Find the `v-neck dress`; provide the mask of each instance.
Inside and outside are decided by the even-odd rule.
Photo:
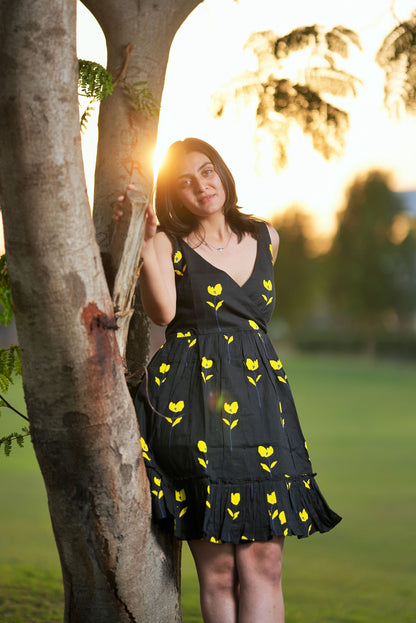
[[[213,266],[182,240],[175,241],[174,262],[177,296],[176,316],[166,329],[166,341],[148,364],[148,380],[143,379],[136,394],[135,403],[142,439],[143,454],[150,484],[154,518],[172,529],[178,539],[204,539],[208,541],[238,543],[253,541],[266,541],[276,535],[295,535],[305,537],[316,531],[327,532],[342,519],[329,508],[316,483],[305,440],[301,430],[290,386],[282,364],[267,335],[267,323],[270,319],[275,299],[271,242],[267,226],[259,222],[256,260],[252,274],[243,286],[238,285],[227,273]]]

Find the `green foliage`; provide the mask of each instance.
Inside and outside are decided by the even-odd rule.
[[[2,394],[7,394],[10,385],[14,383],[14,377],[22,375],[20,351],[18,345],[13,345],[6,349],[0,347],[0,415],[1,417],[3,408],[11,409],[22,417],[27,420],[25,416],[16,409],[6,400]],[[13,318],[13,309],[10,282],[8,274],[6,256],[2,255],[0,258],[0,324],[9,325]],[[0,449],[2,446],[7,457],[10,455],[14,441],[19,447],[23,446],[24,438],[30,434],[26,427],[19,432],[14,432],[6,435],[0,438]]]
[[[31,435],[28,427],[23,427],[19,433],[15,432],[9,434],[0,438],[0,448],[3,447],[6,456],[10,456],[12,450],[13,442],[15,442],[21,449],[24,444],[24,438]]]
[[[89,99],[88,103],[81,115],[80,124],[81,132],[85,132],[89,118],[94,108],[93,103],[100,102],[106,97],[112,94],[115,86],[119,79],[115,80],[112,74],[101,65],[95,62],[79,59],[79,83],[80,95]],[[150,118],[159,114],[160,105],[149,88],[147,81],[140,81],[132,83],[125,78],[120,82],[133,105],[136,110],[144,112],[146,118]]]
[[[125,90],[136,110],[144,112],[147,119],[148,119],[159,114],[160,105],[147,85],[148,85],[147,81],[140,81],[131,83],[124,79],[123,84]]]
[[[106,97],[113,93],[113,77],[111,73],[98,63],[91,61],[79,59],[79,87],[82,95],[91,99],[101,101]]]
[[[416,12],[414,12],[409,20],[401,23],[392,30],[385,38],[376,56],[376,60],[385,73],[385,83],[384,87],[385,105],[392,116],[399,117],[405,112],[409,114],[416,114],[416,74],[415,70],[416,56]]]
[[[12,303],[10,282],[7,269],[6,255],[4,253],[0,258],[0,324],[8,325],[11,323],[13,316],[13,310]]]
[[[92,61],[79,59],[79,87],[80,91],[79,95],[89,99],[88,104],[81,114],[80,125],[81,132],[85,132],[89,118],[94,108],[93,104],[97,101],[101,102],[106,97],[113,93],[114,85],[113,75],[100,64]]]

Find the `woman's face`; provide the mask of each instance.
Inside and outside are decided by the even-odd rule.
[[[205,218],[218,212],[222,212],[226,199],[226,194],[222,182],[211,161],[206,155],[200,152],[191,152],[184,155],[178,164],[174,181],[174,191],[177,198],[191,213],[200,218]]]

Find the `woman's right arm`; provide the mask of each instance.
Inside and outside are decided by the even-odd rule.
[[[148,204],[145,216],[146,221],[141,254],[142,263],[139,280],[142,304],[146,313],[155,324],[165,326],[172,321],[176,313],[176,295],[175,276],[172,259],[173,251],[173,246],[171,241],[165,233],[157,231],[157,219],[152,206]],[[123,216],[123,203],[126,195],[118,196],[118,203],[114,208],[113,219],[118,222]],[[127,189],[135,189],[133,184],[127,186]]]
[[[171,241],[165,233],[159,231],[146,241],[146,233],[141,255],[143,262],[141,268],[139,280],[142,303],[146,313],[155,324],[162,326],[169,324],[176,314],[176,297],[175,276],[172,258],[173,249]],[[154,214],[151,206],[148,207],[148,221],[154,217],[149,214],[150,210]]]

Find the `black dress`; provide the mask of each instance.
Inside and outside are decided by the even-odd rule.
[[[150,483],[154,518],[172,527],[176,538],[238,543],[256,540],[265,541],[276,535],[294,535],[305,537],[316,531],[327,532],[342,519],[328,507],[317,486],[286,374],[268,336],[266,327],[274,305],[272,248],[267,226],[259,222],[256,263],[252,275],[241,288],[226,272],[213,266],[183,241],[177,240],[174,255],[177,295],[177,313],[166,331],[166,342],[157,352],[148,366],[148,391],[144,379],[136,394],[135,402],[142,439],[143,454]]]

